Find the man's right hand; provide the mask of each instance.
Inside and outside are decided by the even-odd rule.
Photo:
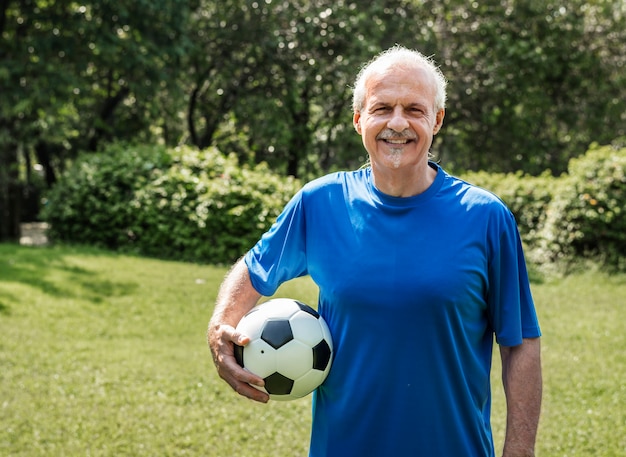
[[[267,403],[270,395],[252,386],[264,387],[264,383],[263,379],[242,368],[237,362],[234,356],[234,344],[244,346],[249,343],[250,339],[236,330],[235,328],[227,324],[210,324],[208,334],[208,342],[214,362],[220,377],[230,385],[232,389],[243,396],[259,402]]]

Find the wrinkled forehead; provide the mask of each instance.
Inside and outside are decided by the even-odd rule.
[[[383,96],[387,97],[391,94],[396,94],[403,97],[415,97],[416,99],[427,100],[434,106],[436,91],[436,82],[434,77],[430,71],[423,65],[415,63],[397,63],[378,67],[370,74],[365,83],[365,104],[367,104],[368,99]]]

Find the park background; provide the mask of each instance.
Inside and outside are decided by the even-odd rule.
[[[546,396],[538,445],[539,456],[626,455],[626,382],[624,298],[626,294],[626,1],[373,1],[176,1],[96,2],[9,0],[0,3],[0,294],[0,453],[10,455],[304,455],[308,438],[309,399],[262,408],[238,398],[217,380],[202,340],[217,288],[229,263],[242,254],[271,223],[289,197],[305,182],[327,172],[360,167],[367,157],[351,124],[351,84],[361,65],[379,51],[398,43],[433,56],[449,80],[446,120],[431,152],[444,168],[499,194],[514,212],[525,245],[544,336]],[[49,246],[19,247],[24,222],[46,223]],[[304,279],[280,292],[315,305],[316,288]],[[498,444],[503,437],[502,401],[495,377],[494,427]]]

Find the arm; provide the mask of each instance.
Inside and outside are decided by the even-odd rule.
[[[538,337],[533,339],[524,339],[522,345],[511,347],[500,347],[502,362],[502,376],[507,408],[507,421],[503,457],[533,457],[541,404],[542,388],[542,381],[540,355],[540,341]]]
[[[269,398],[267,394],[256,389],[249,384],[263,386],[263,380],[240,367],[234,357],[234,344],[243,345],[249,343],[249,338],[237,332],[235,328],[242,316],[256,304],[261,295],[253,288],[246,263],[242,259],[235,264],[222,283],[218,295],[215,309],[209,324],[207,336],[208,344],[219,376],[241,395],[262,402],[267,402]]]

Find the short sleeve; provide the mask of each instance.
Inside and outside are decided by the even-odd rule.
[[[505,346],[514,346],[522,344],[522,339],[540,337],[541,333],[532,296],[521,240],[513,215],[507,210],[493,227],[489,227],[492,240],[488,274],[489,282],[487,298],[490,320],[493,327],[498,344]]]
[[[248,268],[253,286],[262,295],[271,296],[283,282],[307,274],[306,247],[306,229],[303,199],[303,193],[301,190],[291,199],[270,229],[266,232],[250,251],[246,253],[244,260]]]

